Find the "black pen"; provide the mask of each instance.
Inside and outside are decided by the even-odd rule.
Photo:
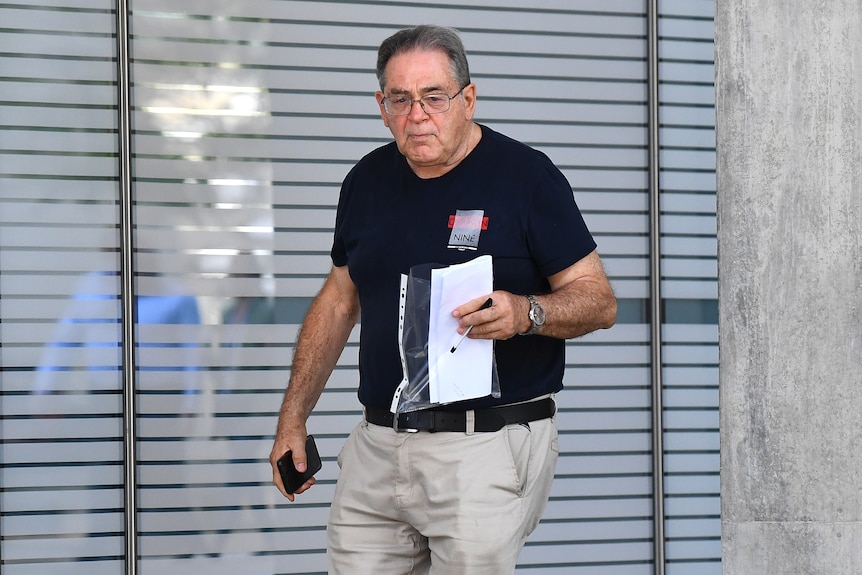
[[[458,346],[469,333],[473,327],[473,325],[470,325],[451,348],[449,353],[454,353]],[[491,307],[493,303],[492,298],[489,297],[480,307],[479,310],[483,310]]]

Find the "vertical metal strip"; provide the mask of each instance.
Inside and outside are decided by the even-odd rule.
[[[133,247],[132,181],[129,35],[129,9],[128,0],[117,0],[116,9],[117,76],[118,98],[118,153],[121,218],[120,222],[122,333],[122,359],[124,446],[124,498],[125,520],[125,574],[132,575],[137,574],[137,486],[135,405],[136,373],[135,348],[135,300],[133,264]]]
[[[647,0],[648,110],[648,162],[650,285],[650,328],[652,407],[653,494],[654,574],[665,575],[665,560],[664,459],[663,393],[662,320],[660,210],[660,160],[659,137],[659,61],[658,0]]]

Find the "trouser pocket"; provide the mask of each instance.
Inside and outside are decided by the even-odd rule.
[[[528,424],[512,424],[505,428],[506,441],[509,453],[511,464],[514,472],[516,483],[516,491],[520,497],[522,496],[529,480],[530,462],[531,456],[532,430]]]

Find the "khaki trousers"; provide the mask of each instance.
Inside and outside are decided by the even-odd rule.
[[[524,424],[514,424],[492,433],[400,432],[363,421],[353,430],[337,459],[341,469],[327,527],[329,575],[502,575],[514,572],[517,559],[526,539],[538,524],[548,500],[558,454],[557,428],[553,418]]]

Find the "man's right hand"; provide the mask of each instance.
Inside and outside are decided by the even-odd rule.
[[[292,502],[295,500],[295,494],[300,494],[307,490],[316,482],[313,476],[293,494],[286,493],[276,462],[286,453],[291,450],[294,464],[298,472],[304,472],[307,468],[307,456],[305,450],[305,444],[307,436],[307,430],[305,425],[293,426],[289,427],[280,419],[271,453],[269,457],[273,473],[273,482],[282,494]]]

